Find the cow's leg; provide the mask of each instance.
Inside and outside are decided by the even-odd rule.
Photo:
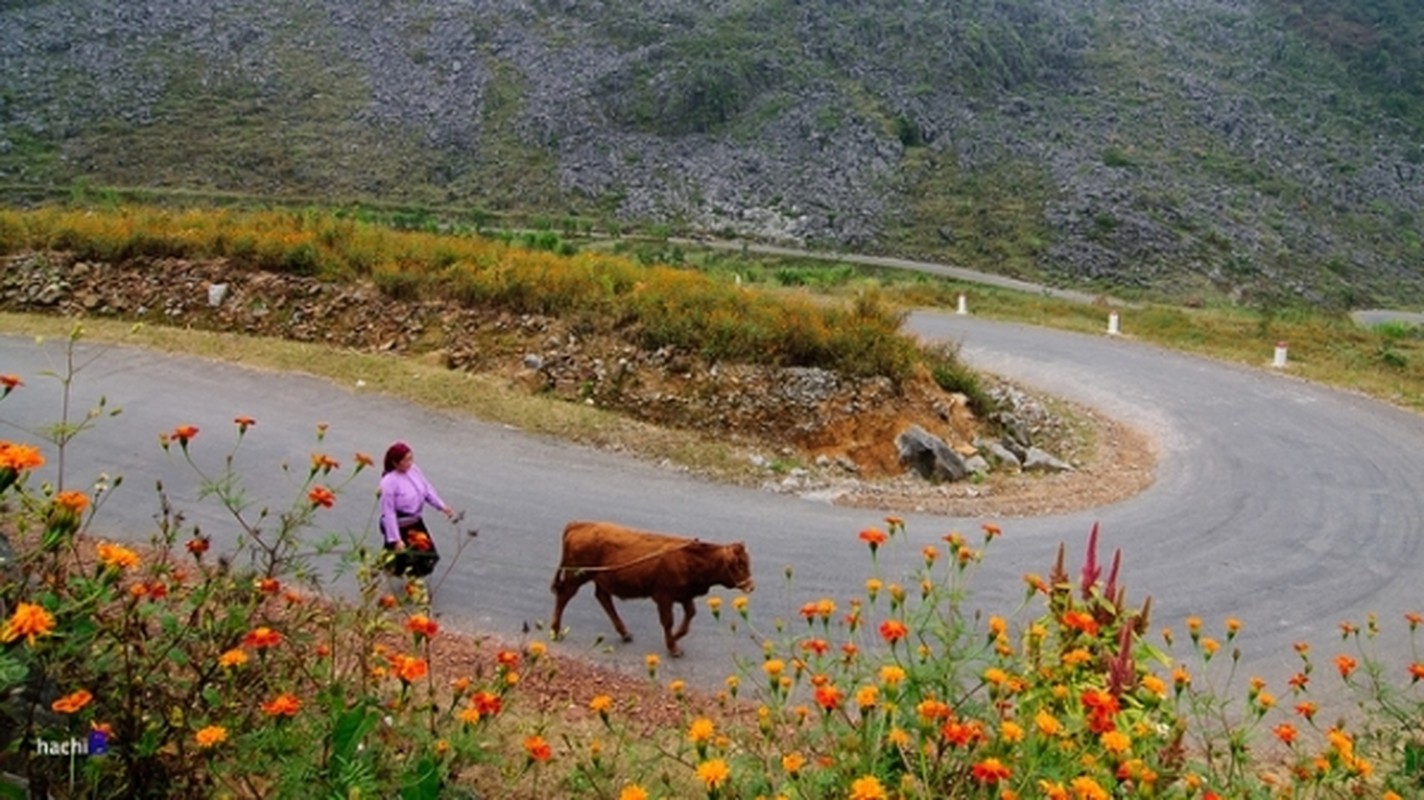
[[[612,595],[601,586],[595,583],[595,595],[613,624],[614,628],[624,642],[632,642],[632,637],[618,613],[614,604]]]
[[[572,570],[560,574],[554,582],[552,588],[556,596],[555,608],[550,625],[552,636],[556,639],[562,638],[562,614],[567,604],[579,591],[583,582],[573,575]]]
[[[677,658],[683,654],[677,644],[680,635],[673,632],[674,615],[672,598],[663,597],[655,598],[661,624],[665,634],[665,644],[670,655]]]
[[[690,623],[695,613],[695,602],[692,598],[682,601],[682,606],[684,613],[682,621],[676,632],[672,635],[674,640],[679,640],[687,635],[689,631]]]

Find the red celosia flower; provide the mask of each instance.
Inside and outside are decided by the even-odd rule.
[[[335,494],[329,489],[323,486],[317,485],[312,488],[309,492],[308,497],[314,507],[319,506],[329,508],[333,506],[335,501]]]

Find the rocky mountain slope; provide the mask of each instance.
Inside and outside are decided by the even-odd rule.
[[[79,182],[331,202],[376,201],[587,220],[597,225],[658,224],[714,234],[929,258],[1077,288],[1143,292],[1191,302],[1234,300],[1270,307],[1293,300],[1341,307],[1424,304],[1424,103],[1419,72],[1424,15],[1416,2],[1362,0],[1346,9],[1313,0],[992,0],[979,3],[868,1],[856,3],[549,0],[204,0],[8,0],[0,3],[0,186],[14,198]]]

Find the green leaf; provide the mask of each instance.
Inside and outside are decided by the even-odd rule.
[[[359,744],[377,723],[380,715],[368,707],[362,706],[350,710],[337,720],[332,735],[333,761],[346,762],[352,759]]]
[[[401,794],[402,800],[438,800],[440,795],[441,777],[437,761],[427,756],[411,767],[406,773]]]
[[[28,674],[28,669],[23,663],[5,654],[0,654],[0,694],[5,694],[12,688],[24,682]]]

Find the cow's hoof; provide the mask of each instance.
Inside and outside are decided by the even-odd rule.
[[[634,637],[629,633],[622,633],[621,638],[622,642],[627,643],[632,642]]]
[[[679,648],[675,648],[668,651],[670,656],[674,658],[679,658],[683,655],[683,651]]]

